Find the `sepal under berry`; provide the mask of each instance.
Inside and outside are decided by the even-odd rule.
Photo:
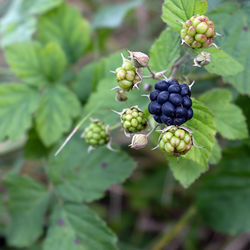
[[[87,127],[82,135],[84,138],[86,142],[86,143],[95,148],[96,147],[106,145],[110,140],[110,136],[108,126],[101,121],[99,120],[93,120],[91,124]]]
[[[129,108],[123,110],[121,114],[121,123],[125,131],[125,132],[132,133],[136,133],[145,130],[147,126],[148,125],[147,120],[145,117],[145,115],[137,106],[133,106]]]

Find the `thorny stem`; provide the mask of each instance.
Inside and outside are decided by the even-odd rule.
[[[191,206],[186,212],[174,226],[170,231],[165,232],[161,238],[159,240],[153,247],[152,250],[162,250],[175,238],[186,225],[190,220],[196,213],[196,208],[193,206]]]

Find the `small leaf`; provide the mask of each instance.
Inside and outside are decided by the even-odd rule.
[[[69,63],[74,63],[82,56],[86,49],[90,41],[90,30],[88,22],[82,17],[80,12],[76,9],[65,4],[63,4],[58,8],[50,12],[43,16],[39,19],[38,28],[39,29],[38,36],[38,40],[45,44],[49,42],[54,42],[59,44],[62,48],[67,56]]]
[[[239,149],[235,148],[232,152],[228,152],[227,155],[224,155],[224,159],[218,167],[216,172],[206,176],[202,181],[197,193],[197,198],[196,202],[200,213],[207,224],[217,231],[232,234],[237,234],[249,231],[250,229],[249,209],[250,205],[250,164],[249,166],[250,159],[247,153],[243,155],[244,148]]]
[[[80,111],[80,104],[76,96],[69,90],[65,87],[57,85],[46,89],[45,93],[43,94],[40,106],[36,114],[36,127],[39,134],[43,142],[47,146],[51,145],[60,139],[64,132],[68,132],[71,127],[72,123],[72,119],[78,115]]]
[[[50,195],[49,194],[46,187],[34,180],[26,176],[20,176],[16,174],[11,173],[5,177],[4,182],[8,189],[9,195],[9,207],[11,215],[11,220],[8,228],[7,235],[8,243],[12,246],[22,247],[29,246],[35,242],[43,232],[43,225],[44,215],[46,211]]]
[[[123,3],[108,5],[106,5],[98,10],[94,18],[92,26],[94,29],[101,28],[115,28],[120,26],[127,13],[131,10],[137,7],[142,4],[143,0],[133,0],[135,1],[131,1]]]
[[[199,100],[206,104],[207,107],[214,113],[215,119],[216,128],[220,134],[224,137],[228,139],[242,139],[248,137],[248,132],[247,127],[246,120],[240,108],[234,104],[231,104],[232,99],[232,95],[229,90],[219,89],[214,89],[200,96]]]
[[[199,177],[202,173],[207,171],[207,167],[197,163],[192,160],[188,159],[186,159],[182,157],[177,160],[176,158],[171,157],[169,159],[168,157],[170,169],[173,173],[174,177],[179,181],[184,188],[188,188],[195,180],[199,178]]]
[[[5,14],[0,21],[1,45],[3,48],[13,43],[22,42],[31,40],[32,36],[36,29],[36,18],[32,17],[35,15],[38,15],[46,12],[56,7],[63,2],[60,0],[35,0],[37,1],[29,0],[14,0]]]
[[[159,72],[166,69],[170,70],[175,61],[177,60],[180,55],[180,45],[179,47],[180,39],[179,34],[174,31],[170,28],[167,28],[166,30],[162,32],[160,36],[155,42],[151,48],[150,53],[150,65],[154,70]]]
[[[211,62],[206,66],[205,67],[208,72],[216,74],[223,76],[228,76],[228,75],[232,76],[235,75],[244,70],[244,67],[237,61],[225,52],[223,50],[214,48],[210,48],[205,50],[205,51],[211,53]]]
[[[176,31],[180,31],[182,26],[181,22],[185,22],[193,16],[197,14],[198,14],[202,15],[206,13],[208,6],[207,0],[165,0],[162,11],[163,11],[162,16],[163,21],[165,22]]]
[[[193,118],[186,124],[183,124],[194,131],[193,136],[196,144],[205,148],[197,148],[193,146],[191,150],[185,155],[179,159],[176,159],[176,157],[169,157],[169,161],[170,167],[173,172],[175,178],[186,188],[190,185],[204,172],[208,170],[208,162],[212,152],[214,146],[215,140],[215,132],[214,118],[211,112],[200,102],[194,99],[192,107],[194,112]]]
[[[38,106],[39,100],[39,92],[33,90],[27,86],[16,83],[6,84],[0,84],[0,140],[2,140],[6,137],[15,140],[21,137],[26,131],[26,130],[30,128],[32,123],[32,114]]]
[[[113,184],[122,182],[129,177],[135,167],[135,162],[124,153],[121,152],[117,153],[112,152],[104,147],[99,148],[88,154],[88,145],[84,144],[84,139],[78,138],[75,136],[58,156],[51,155],[48,170],[49,176],[55,187],[55,192],[66,199],[74,202],[92,201],[103,196],[104,191]]]
[[[68,250],[70,249],[75,250],[79,249],[90,250],[96,249],[101,250],[117,250],[116,243],[117,240],[115,236],[102,220],[91,210],[85,205],[81,204],[65,204],[62,206],[57,206],[54,211],[51,217],[51,224],[49,229],[48,234],[45,240],[43,250],[53,250],[57,249],[64,250]]]
[[[6,48],[5,52],[7,60],[15,74],[21,79],[25,82],[31,85],[39,86],[43,86],[47,85],[52,82],[59,80],[63,73],[65,69],[66,65],[66,61],[64,53],[59,46],[55,43],[51,43],[47,44],[44,48],[38,43],[34,42],[28,42],[26,43],[20,43],[14,44]]]

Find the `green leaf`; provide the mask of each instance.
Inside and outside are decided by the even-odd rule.
[[[120,53],[122,52],[126,53],[125,51],[122,51],[111,54],[109,57],[102,58],[101,60],[87,64],[77,75],[76,79],[73,84],[73,89],[77,95],[82,99],[80,100],[86,100],[89,96],[91,90],[96,90],[98,84],[102,79],[113,76],[112,75],[110,71],[111,70],[115,70],[121,62],[121,57]]]
[[[43,16],[39,19],[38,28],[39,29],[38,36],[38,40],[45,44],[52,41],[58,43],[63,49],[67,56],[69,64],[75,63],[84,53],[90,41],[90,30],[88,22],[82,17],[80,12],[76,9],[65,4],[63,4],[58,8],[50,12]]]
[[[46,187],[34,180],[26,176],[21,176],[13,173],[6,176],[4,180],[5,185],[7,186],[10,198],[9,199],[9,207],[11,215],[11,220],[8,229],[7,235],[8,243],[13,246],[23,247],[28,246],[34,243],[39,237],[43,231],[43,225],[44,215],[46,211],[50,196]]]
[[[191,150],[185,155],[179,159],[176,159],[176,157],[169,157],[170,168],[173,172],[175,178],[186,188],[192,184],[202,173],[208,170],[208,162],[212,152],[214,146],[215,140],[215,132],[214,118],[211,112],[200,102],[194,99],[192,107],[194,112],[193,118],[185,124],[189,128],[196,132],[193,133],[195,143],[199,146],[205,147],[203,148],[197,148],[193,146]]]
[[[106,6],[100,8],[95,15],[93,21],[92,26],[94,29],[101,28],[115,28],[121,25],[122,22],[128,12],[142,4],[143,0],[133,0],[135,1],[130,1],[128,2],[115,4],[109,5],[104,5]]]
[[[206,107],[199,101],[193,99],[193,103],[192,107],[194,112],[194,115],[192,119],[186,123],[186,126],[194,131],[193,135],[194,137],[195,143],[199,146],[201,146],[205,148],[200,148],[192,147],[192,148],[184,157],[188,159],[190,159],[206,167],[208,167],[208,160],[211,154],[215,141],[215,132],[216,134],[215,125],[215,120],[213,115],[210,110]]]
[[[240,108],[234,104],[231,104],[232,99],[232,95],[229,90],[221,89],[214,89],[200,96],[199,100],[206,104],[207,107],[214,113],[215,119],[216,128],[220,134],[224,137],[228,139],[242,139],[248,137],[248,132],[247,127],[246,120]]]
[[[198,14],[202,15],[206,13],[208,6],[207,0],[165,0],[162,11],[162,18],[164,22],[165,22],[176,31],[180,31],[182,26],[181,22],[185,22],[193,16],[197,14]]]
[[[205,50],[205,51],[211,53],[211,62],[207,65],[205,67],[208,72],[216,74],[223,76],[231,76],[235,75],[244,70],[244,67],[237,61],[225,52],[223,50],[214,48],[210,48]]]
[[[179,181],[184,188],[188,188],[195,180],[199,178],[199,177],[202,173],[207,171],[207,167],[206,167],[195,162],[189,159],[186,159],[182,157],[177,160],[176,158],[171,157],[167,160],[169,160],[169,164],[170,168],[173,173],[174,177]]]
[[[39,99],[39,92],[32,89],[27,86],[16,83],[6,84],[0,84],[0,140],[2,140],[6,137],[15,140],[21,137],[26,131],[26,130],[30,128],[32,123],[32,114],[36,109],[38,105]]]
[[[102,120],[106,123],[110,125],[115,125],[120,122],[120,116],[111,111],[113,110],[121,112],[126,106],[121,102],[115,101],[115,91],[111,91],[117,84],[115,77],[112,78],[106,78],[100,81],[98,85],[97,91],[91,95],[88,101],[83,110],[83,114],[86,115],[91,112],[93,118],[97,118]],[[128,93],[129,98],[128,99],[129,105],[138,105],[141,109],[145,108],[148,103],[148,99],[139,95],[138,91],[135,90]]]
[[[60,0],[35,0],[37,1],[29,0],[14,0],[11,4],[5,15],[4,15],[0,21],[0,32],[2,36],[1,41],[2,48],[13,43],[27,41],[31,40],[32,35],[36,29],[36,19],[32,16],[41,14],[46,12],[56,7],[63,2]]]
[[[103,192],[113,184],[122,182],[129,177],[135,167],[136,163],[123,152],[116,153],[112,152],[104,147],[99,148],[88,154],[88,145],[85,144],[83,139],[74,137],[61,153],[56,157],[52,154],[50,158],[48,170],[49,177],[55,187],[55,192],[68,200],[77,202],[88,201],[92,201],[103,196]]]
[[[65,204],[62,206],[57,206],[54,211],[51,217],[51,224],[49,229],[48,234],[45,240],[43,250],[53,250],[57,249],[64,250],[91,250],[95,249],[102,250],[117,250],[116,243],[116,237],[101,219],[91,210],[85,205],[79,204]]]
[[[39,135],[46,146],[49,146],[59,140],[63,133],[68,131],[71,127],[72,123],[72,119],[78,115],[80,111],[80,104],[76,96],[69,90],[65,87],[57,85],[46,89],[45,93],[43,94],[40,106],[36,114],[36,127]]]
[[[222,151],[220,146],[217,140],[216,140],[212,150],[212,152],[209,159],[209,163],[214,164],[218,164],[220,161],[222,157],[222,152],[220,151]]]
[[[165,69],[166,69],[170,70],[175,61],[177,60],[180,55],[180,51],[179,40],[180,39],[179,34],[174,31],[170,28],[167,28],[166,30],[162,32],[160,36],[155,42],[151,48],[150,53],[150,65],[154,70],[159,72]]]
[[[214,11],[209,14],[209,16],[215,23],[216,30],[224,36],[216,38],[216,42],[224,50],[244,66],[244,70],[240,72],[235,75],[232,74],[223,78],[225,82],[231,83],[240,93],[245,94],[250,94],[250,86],[247,81],[250,77],[250,54],[245,52],[250,51],[250,46],[249,42],[250,36],[249,32],[245,28],[248,27],[247,20],[247,15],[242,11],[244,10],[239,10],[237,4],[228,2],[222,5],[218,11]]]
[[[202,146],[205,148],[197,148],[193,147],[185,156],[178,159],[174,157],[169,157],[169,161],[170,167],[173,172],[175,178],[186,188],[192,184],[202,173],[208,170],[208,161],[211,155],[214,145],[215,141],[214,134],[215,136],[214,118],[210,111],[199,102],[195,100],[193,100],[194,117],[187,123],[187,127],[195,131],[193,135],[195,140],[195,143],[200,146]]]
[[[203,218],[206,223],[207,224],[217,231],[232,234],[236,234],[249,231],[250,227],[249,209],[250,205],[250,164],[249,166],[250,159],[247,153],[243,155],[243,154],[239,152],[245,149],[238,150],[234,149],[234,152],[230,152],[216,169],[218,170],[215,173],[208,175],[202,180],[200,188],[198,190],[196,203]]]
[[[39,86],[43,86],[47,85],[52,82],[59,80],[63,73],[65,69],[66,65],[66,59],[64,53],[59,46],[55,43],[51,43],[47,44],[44,48],[38,43],[34,42],[28,42],[26,43],[20,43],[14,44],[6,48],[5,52],[7,60],[15,74],[21,79],[25,82],[31,85]]]

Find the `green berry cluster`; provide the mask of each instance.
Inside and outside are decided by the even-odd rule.
[[[213,39],[215,36],[214,24],[208,17],[204,16],[197,15],[192,17],[190,18],[192,19],[185,21],[187,22],[183,23],[183,27],[181,31],[181,37],[185,43],[189,45],[193,48],[204,48],[208,47],[213,43]]]
[[[131,90],[134,86],[136,84],[141,80],[139,76],[136,72],[136,68],[135,68],[130,60],[124,58],[122,66],[116,69],[115,72],[116,78],[118,82],[120,87],[125,91],[127,91]]]
[[[168,153],[169,153],[174,156],[184,155],[185,154],[191,149],[192,145],[192,135],[187,131],[181,128],[175,126],[163,133],[159,144],[160,148]]]
[[[101,121],[98,120],[91,123],[89,127],[86,128],[84,132],[84,136],[86,143],[94,147],[100,146],[104,145],[108,143],[110,139],[109,134],[107,130],[107,126]]]
[[[124,111],[121,116],[121,121],[122,125],[126,132],[131,133],[135,133],[143,130],[146,129],[147,125],[147,120],[145,117],[144,113],[136,107],[132,107],[125,110]]]

